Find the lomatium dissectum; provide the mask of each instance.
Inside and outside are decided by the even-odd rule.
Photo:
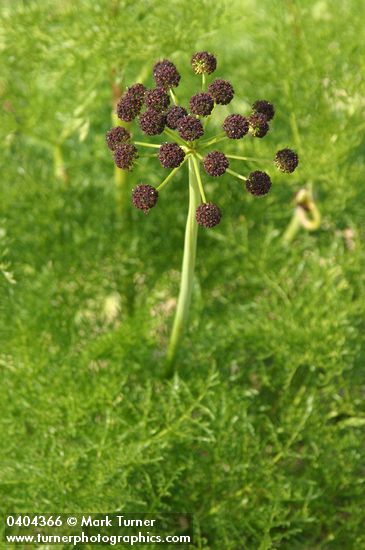
[[[234,113],[227,116],[222,125],[222,133],[206,138],[207,122],[219,105],[227,105],[234,99],[234,89],[230,81],[218,78],[208,84],[207,80],[217,67],[216,56],[204,51],[195,53],[190,60],[194,74],[201,76],[201,89],[191,97],[186,107],[180,106],[175,90],[180,82],[180,75],[175,65],[168,59],[156,62],[153,71],[156,87],[148,90],[140,82],[127,89],[117,105],[117,115],[123,122],[130,122],[138,118],[140,130],[147,136],[163,135],[169,140],[159,144],[133,140],[130,132],[121,126],[113,127],[106,135],[107,145],[113,154],[115,163],[121,170],[131,170],[139,156],[139,148],[159,149],[154,156],[158,159],[163,168],[171,170],[157,188],[146,182],[138,184],[132,191],[132,204],[146,214],[157,205],[159,194],[187,161],[189,176],[189,204],[186,228],[180,291],[168,351],[168,363],[171,367],[188,315],[193,285],[198,225],[209,228],[219,225],[222,215],[220,207],[207,199],[203,184],[202,173],[216,179],[226,173],[244,182],[247,191],[256,197],[263,197],[270,191],[272,184],[270,175],[257,169],[246,176],[230,169],[230,161],[261,160],[217,150],[217,144],[225,145],[248,136],[261,139],[268,133],[275,111],[274,107],[268,100],[258,100],[253,103],[251,111],[248,115]],[[286,148],[277,152],[273,160],[277,169],[285,173],[292,173],[298,165],[298,153]]]

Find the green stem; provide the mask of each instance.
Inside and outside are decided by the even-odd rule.
[[[171,375],[177,348],[183,333],[188,316],[191,299],[195,266],[197,240],[198,226],[196,220],[196,210],[200,203],[200,194],[197,180],[194,168],[194,162],[192,156],[189,159],[189,206],[186,227],[180,289],[175,316],[167,354],[167,358],[168,364],[166,374]]]
[[[134,144],[137,145],[152,148],[160,148],[160,145],[158,144],[153,144],[145,142],[135,141]]]
[[[186,156],[182,163],[178,167],[173,169],[168,175],[156,189],[159,191],[167,184],[180,169],[187,160],[189,157],[189,155],[186,155]]]
[[[266,158],[249,157],[236,155],[225,154],[226,157],[230,159],[233,159],[247,161],[270,162],[268,161],[272,162],[272,159]]]
[[[207,202],[202,182],[200,174],[199,164],[195,156],[193,156],[192,159],[193,161],[195,174],[199,189],[202,201],[205,203]]]
[[[205,91],[206,87],[206,74],[204,73],[202,73],[202,91]]]
[[[217,136],[211,140],[207,142],[201,142],[201,146],[204,148],[208,147],[215,144],[227,139],[228,139],[227,136],[221,137]]]
[[[173,102],[176,107],[179,104],[178,101],[177,97],[173,91],[171,87],[169,90],[169,91]]]
[[[247,177],[243,176],[240,174],[232,170],[227,168],[226,171],[228,173],[244,181],[248,180],[247,179]]]
[[[181,145],[186,146],[184,147],[189,147],[188,143],[177,135],[177,134],[170,130],[166,128],[164,131],[165,134],[169,137],[174,140]]]
[[[200,141],[200,143],[201,145],[211,141],[214,139],[219,138],[225,136],[226,136],[225,132],[220,132],[214,136],[205,139]]]

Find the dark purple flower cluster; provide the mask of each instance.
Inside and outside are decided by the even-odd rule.
[[[272,120],[274,116],[275,112],[274,106],[269,102],[265,100],[257,100],[252,106],[252,110],[254,113],[258,113],[264,115],[268,121]]]
[[[258,100],[253,103],[252,108],[252,114],[248,117],[249,127],[249,131],[252,136],[258,138],[263,138],[268,132],[270,128],[269,125],[269,121],[274,117],[275,111],[274,106],[269,102],[265,100]]]
[[[232,85],[229,81],[221,79],[217,79],[208,86],[208,91],[209,93],[217,104],[225,105],[229,104],[232,100],[234,96],[234,90]]]
[[[171,129],[176,129],[178,124],[179,120],[188,114],[186,109],[180,106],[173,106],[168,109],[168,110],[166,114],[166,125]]]
[[[299,161],[298,156],[293,150],[286,148],[277,152],[274,161],[277,168],[281,171],[287,173],[291,173],[295,170],[298,165]]]
[[[228,160],[224,153],[217,151],[213,151],[208,153],[203,160],[203,165],[206,172],[213,177],[217,177],[223,175],[226,171],[229,166]]]
[[[178,144],[174,143],[165,143],[161,145],[158,153],[158,157],[162,166],[166,168],[177,168],[183,161],[185,157],[185,154],[183,150]]]
[[[161,88],[156,88],[147,91],[145,97],[145,102],[147,109],[152,109],[159,112],[165,111],[168,107],[170,103],[170,98],[168,94]]]
[[[132,168],[135,161],[138,157],[138,151],[133,144],[124,143],[119,146],[114,152],[114,160],[116,165],[120,168],[125,170],[129,170]]]
[[[131,137],[130,132],[121,126],[117,126],[108,131],[106,135],[106,141],[108,146],[111,151],[115,151],[120,145],[129,141]]]
[[[227,116],[223,123],[222,127],[226,134],[228,138],[233,139],[239,139],[243,137],[248,133],[249,127],[249,123],[247,118],[239,114],[234,114]]]
[[[253,137],[262,138],[266,135],[269,130],[269,125],[266,118],[263,114],[259,113],[252,113],[248,118],[249,127],[249,131]]]
[[[196,115],[203,116],[209,116],[214,108],[214,100],[210,94],[204,92],[200,92],[192,96],[189,103],[191,112]]]
[[[222,216],[221,212],[218,206],[213,203],[203,203],[198,206],[196,213],[196,220],[198,224],[206,228],[211,228],[219,224]]]
[[[126,93],[121,98],[117,105],[117,114],[120,119],[126,122],[131,122],[140,112],[142,108],[144,100],[145,92],[145,88],[142,84],[138,83],[127,89]]]
[[[132,194],[132,201],[135,207],[142,210],[146,213],[152,208],[156,205],[158,198],[158,192],[155,188],[150,185],[146,184],[139,184],[133,189]]]
[[[158,112],[152,109],[149,109],[143,113],[140,117],[140,128],[145,134],[150,136],[155,135],[161,134],[164,130],[166,122],[166,114]]]
[[[253,171],[248,177],[246,183],[246,189],[253,195],[258,196],[262,196],[266,195],[269,191],[271,187],[271,180],[268,174],[264,172],[260,171]]]
[[[193,141],[200,138],[204,134],[204,130],[202,124],[200,120],[190,115],[181,118],[178,122],[177,127],[180,137],[185,140],[189,142]]]
[[[191,64],[193,69],[196,74],[209,74],[213,73],[216,69],[217,63],[215,56],[205,51],[197,52],[192,56],[191,60]]]
[[[153,73],[157,87],[160,87],[164,89],[172,88],[178,86],[181,77],[176,67],[170,60],[165,59],[156,63],[153,69]]]

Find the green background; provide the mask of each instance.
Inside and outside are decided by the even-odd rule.
[[[195,518],[195,548],[232,550],[365,549],[364,525],[364,290],[365,62],[363,36],[365,5],[357,0],[168,1],[56,0],[2,0],[0,8],[0,113],[1,167],[0,190],[0,509],[10,511],[61,512],[192,512]],[[177,92],[185,100],[201,86],[190,67],[190,57],[195,50],[210,50],[218,56],[217,76],[232,80],[236,94],[231,106],[222,108],[215,123],[217,132],[222,118],[230,112],[248,113],[251,102],[262,97],[274,102],[277,115],[265,140],[249,139],[223,146],[232,153],[272,158],[278,148],[294,147],[300,155],[299,169],[288,177],[268,164],[232,163],[233,168],[245,174],[258,167],[269,172],[274,184],[267,198],[255,201],[240,182],[227,175],[215,181],[204,178],[207,195],[223,209],[222,223],[212,231],[200,230],[193,306],[185,339],[179,351],[175,378],[164,380],[161,375],[178,288],[187,200],[187,174],[183,171],[165,188],[155,209],[147,216],[130,206],[130,191],[137,182],[159,185],[165,174],[156,159],[142,159],[127,177],[116,176],[104,135],[111,125],[113,94],[139,79],[152,86],[151,70],[155,61],[166,56],[175,62],[183,78]],[[294,192],[311,182],[322,217],[321,229],[311,233],[302,229],[288,247],[281,238],[292,216]]]

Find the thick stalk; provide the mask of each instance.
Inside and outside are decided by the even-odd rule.
[[[198,227],[196,220],[196,210],[201,201],[200,194],[192,157],[189,157],[189,206],[185,234],[184,248],[181,278],[180,289],[174,321],[167,354],[168,364],[168,373],[170,373],[173,363],[178,345],[182,335],[188,316],[192,293],[195,265]]]

